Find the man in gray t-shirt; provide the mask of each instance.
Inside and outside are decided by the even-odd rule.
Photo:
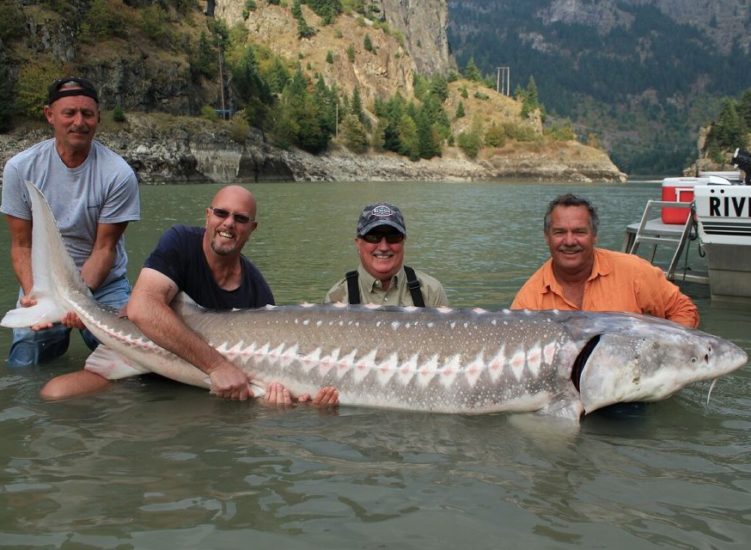
[[[126,277],[127,259],[122,236],[129,222],[141,219],[137,176],[124,159],[94,139],[100,116],[97,91],[91,82],[82,78],[69,77],[54,81],[50,87],[44,113],[54,132],[54,137],[37,144],[11,158],[4,167],[1,212],[6,214],[11,237],[11,260],[16,276],[20,283],[19,305],[27,307],[34,304],[31,258],[31,236],[32,218],[29,199],[24,187],[25,180],[34,183],[44,194],[55,216],[66,247],[80,271],[82,278],[99,302],[119,308],[127,302],[131,289]],[[67,350],[71,328],[85,328],[75,314],[71,313],[64,318],[62,326],[38,326],[34,329],[15,329],[8,359],[10,365],[20,366],[41,363],[62,355]],[[93,350],[98,341],[84,329],[82,334],[87,345]]]

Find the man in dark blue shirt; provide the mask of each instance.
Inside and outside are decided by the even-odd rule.
[[[213,348],[178,316],[170,305],[178,292],[184,292],[200,305],[210,309],[221,310],[262,307],[274,303],[272,292],[260,272],[241,252],[256,227],[256,200],[247,189],[234,185],[221,188],[206,211],[205,227],[174,226],[165,232],[155,249],[147,259],[135,284],[127,309],[128,316],[149,339],[192,364],[209,375],[212,393],[228,399],[243,400],[253,396],[248,377],[244,371]],[[53,399],[95,391],[107,385],[108,381],[96,374],[85,370],[53,379],[42,390],[42,397]],[[267,389],[265,400],[271,404],[286,405],[293,401],[289,393],[281,384],[271,384]],[[321,406],[338,404],[338,394],[334,388],[323,388],[313,401]],[[300,396],[300,400],[309,400],[309,396]]]

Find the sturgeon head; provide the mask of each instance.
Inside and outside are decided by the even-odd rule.
[[[567,320],[566,326],[574,339],[587,342],[573,369],[572,378],[580,393],[580,400],[586,413],[618,402],[653,401],[666,398],[691,383],[715,378],[731,372],[746,364],[748,360],[746,352],[730,341],[668,321],[638,314],[617,314],[581,313]]]

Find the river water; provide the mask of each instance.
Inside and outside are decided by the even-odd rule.
[[[222,401],[196,389],[149,376],[120,382],[100,395],[55,403],[41,402],[36,393],[49,377],[79,368],[88,352],[75,334],[69,352],[57,362],[26,370],[0,366],[0,548],[267,548],[273,544],[285,548],[504,548],[522,545],[526,548],[746,548],[751,538],[751,371],[748,366],[718,381],[707,404],[708,384],[697,384],[662,402],[586,417],[577,428],[532,415],[448,416],[342,407],[334,414],[303,407],[281,412],[254,404]],[[370,201],[389,200],[403,208],[408,228],[407,263],[441,279],[454,307],[506,307],[523,281],[547,256],[540,225],[547,201],[569,189],[589,196],[601,210],[600,245],[620,249],[625,225],[638,219],[647,198],[660,198],[657,183],[581,186],[497,183],[454,183],[302,184],[252,184],[259,203],[259,227],[245,250],[267,277],[279,303],[316,302],[357,259],[352,239],[359,209]],[[199,224],[217,185],[142,187],[143,220],[126,231],[132,278],[163,229],[176,222]],[[751,353],[751,313],[740,305],[710,303],[705,287],[686,288],[701,309],[702,329],[731,339]],[[17,290],[8,262],[8,234],[4,223],[0,229],[0,311],[11,307]],[[0,354],[6,357],[10,331],[1,329]]]

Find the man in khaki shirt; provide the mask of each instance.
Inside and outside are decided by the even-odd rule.
[[[406,236],[406,226],[401,212],[398,207],[387,203],[380,203],[366,206],[362,212],[358,221],[355,243],[360,259],[360,264],[356,271],[351,271],[331,288],[324,299],[324,303],[341,302],[352,304],[366,304],[434,307],[447,306],[448,302],[444,289],[438,280],[426,274],[403,265]]]

